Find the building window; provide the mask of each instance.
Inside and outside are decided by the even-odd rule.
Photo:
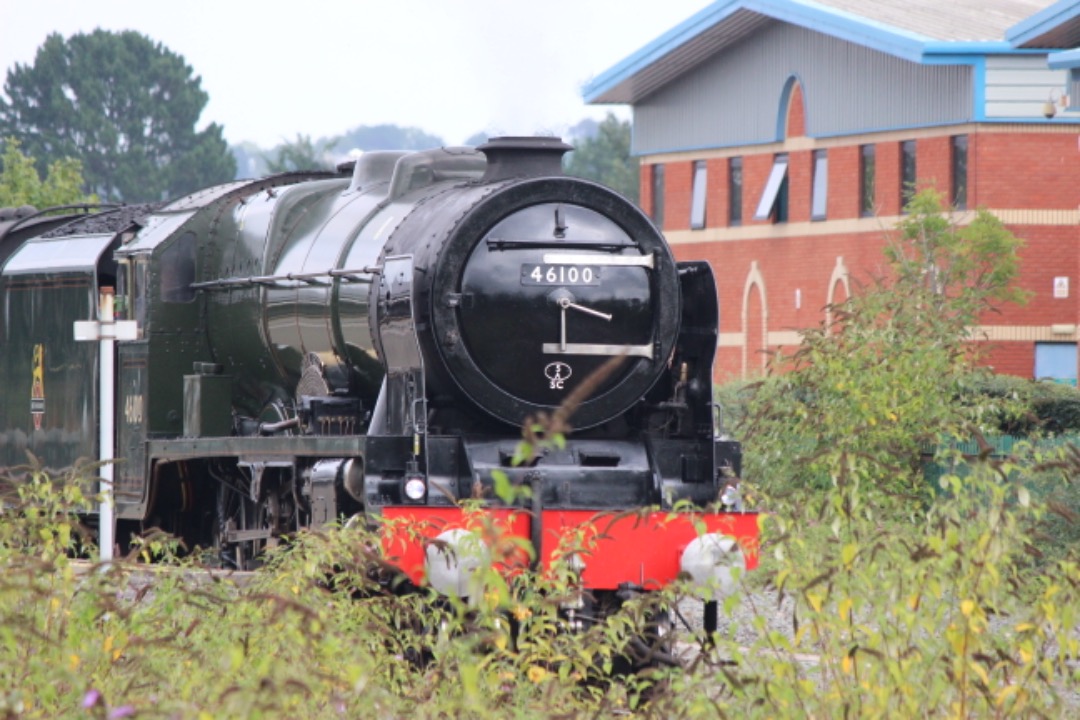
[[[732,226],[738,226],[742,224],[742,157],[734,157],[729,160],[729,224]]]
[[[964,135],[951,137],[951,163],[952,179],[951,194],[953,206],[962,210],[967,208],[968,168],[968,137]]]
[[[811,220],[826,220],[827,210],[828,172],[827,150],[815,150],[813,154],[813,173],[811,207]]]
[[[901,142],[901,175],[900,202],[902,212],[906,212],[906,207],[913,197],[915,193],[916,171],[916,144],[914,140]]]
[[[692,201],[690,223],[691,229],[704,229],[706,224],[706,201],[707,179],[707,169],[705,161],[695,161],[693,167]]]
[[[1034,376],[1036,380],[1050,380],[1054,382],[1076,386],[1077,382],[1077,343],[1070,343],[1035,342],[1035,365]]]
[[[660,164],[652,165],[652,220],[657,226],[662,229],[664,224],[664,195],[665,191],[664,172],[664,165]]]
[[[788,157],[786,153],[775,155],[774,164],[754,216],[754,220],[762,220],[771,219],[775,223],[786,222],[788,218],[788,183],[787,179]]]
[[[860,215],[864,217],[873,216],[875,211],[875,145],[863,145],[860,149]]]

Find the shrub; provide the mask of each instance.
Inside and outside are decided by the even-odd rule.
[[[1001,415],[996,421],[996,429],[1002,433],[1025,437],[1035,435],[1071,433],[1080,433],[1080,392],[1074,387],[1062,384],[1003,375],[987,375],[975,379],[971,386],[969,396],[962,399],[969,403],[978,403],[985,398],[1011,400],[1022,411]]]
[[[81,568],[49,550],[60,532],[40,533],[45,515],[8,515],[0,562],[0,711],[11,717],[306,717],[601,717],[630,713],[656,717],[935,716],[1061,716],[1080,679],[1066,661],[1079,653],[1080,577],[1075,550],[1035,571],[1025,558],[1040,548],[1031,528],[1051,509],[1021,481],[1035,468],[1063,484],[1080,473],[1080,456],[1021,454],[1003,462],[978,462],[962,482],[957,474],[944,476],[949,489],[916,525],[884,521],[847,488],[823,493],[819,503],[787,508],[766,522],[767,565],[738,579],[743,593],[720,599],[726,630],[707,638],[701,630],[682,635],[699,653],[689,669],[657,668],[631,676],[611,674],[633,638],[643,637],[659,611],[679,601],[679,588],[630,600],[622,611],[569,634],[558,605],[574,593],[572,574],[484,574],[473,602],[434,598],[424,592],[396,594],[379,571],[375,535],[360,526],[302,534],[272,553],[263,569],[250,578],[196,568],[163,554],[175,570],[154,570],[127,560]],[[781,598],[796,609],[788,630],[770,620]],[[24,492],[50,498],[55,485],[37,476]],[[63,511],[46,514],[56,528],[68,521]]]
[[[756,638],[751,642],[730,632],[716,639],[718,656],[736,661],[734,666],[714,666],[713,681],[723,689],[710,695],[728,717],[1063,717],[1076,711],[1080,674],[1074,662],[1080,652],[1080,561],[1075,545],[1054,562],[1033,571],[1028,557],[1042,551],[1033,532],[1050,508],[1034,499],[1024,483],[1033,467],[1015,457],[1000,463],[977,461],[963,479],[954,474],[941,478],[949,493],[936,500],[918,523],[886,522],[850,488],[824,493],[820,500],[770,517],[767,536],[771,582],[777,602],[753,620]],[[699,701],[692,715],[709,716],[716,708],[705,703],[707,679],[695,676],[678,679],[678,692]],[[765,621],[785,597],[794,606],[792,628],[782,633]],[[1064,475],[1070,478],[1080,475],[1080,464],[1070,461]],[[737,602],[724,607],[733,614]]]

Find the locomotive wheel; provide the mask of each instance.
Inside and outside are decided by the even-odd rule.
[[[252,501],[244,488],[223,482],[218,485],[217,506],[217,526],[214,544],[223,565],[238,570],[255,570],[262,564],[262,556],[266,549],[277,543],[272,534],[276,515],[277,499],[274,495],[257,503]]]

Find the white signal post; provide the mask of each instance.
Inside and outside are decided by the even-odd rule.
[[[100,291],[98,320],[78,321],[74,322],[74,337],[76,341],[95,341],[99,343],[99,444],[100,476],[99,545],[101,562],[110,562],[113,558],[115,522],[113,494],[115,433],[115,340],[137,340],[137,322],[114,319],[114,288],[106,287]]]

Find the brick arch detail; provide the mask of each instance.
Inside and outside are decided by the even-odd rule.
[[[849,271],[844,262],[843,256],[837,256],[835,265],[828,283],[828,291],[826,301],[826,311],[825,322],[826,332],[830,332],[832,325],[832,316],[831,307],[833,303],[838,301],[837,294],[837,290],[838,286],[842,288],[843,297],[840,301],[845,300],[851,296],[850,287]]]
[[[781,93],[778,109],[777,124],[777,140],[783,140],[787,138],[805,137],[807,128],[806,111],[803,84],[797,74],[791,74],[786,80]]]
[[[752,294],[756,291],[760,306],[760,331],[761,347],[753,348],[755,352],[760,351],[761,364],[759,369],[764,370],[767,358],[763,351],[767,349],[768,309],[767,297],[764,278],[758,266],[757,261],[751,261],[751,265],[745,281],[742,300],[741,318],[743,342],[741,364],[741,376],[746,378],[750,369],[750,349],[751,339],[750,324],[755,318],[750,317],[750,303]]]

